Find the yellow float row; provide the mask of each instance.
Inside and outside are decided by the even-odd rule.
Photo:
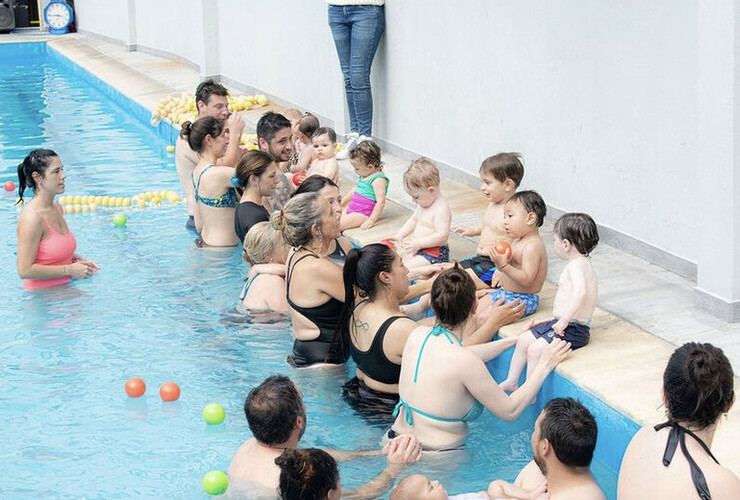
[[[156,126],[161,118],[167,119],[174,124],[180,125],[186,121],[194,121],[197,117],[197,108],[194,95],[189,92],[184,92],[179,96],[169,96],[162,99],[154,109],[151,121],[152,126]],[[258,95],[250,96],[240,95],[235,97],[228,94],[227,99],[229,111],[234,112],[262,107],[268,105],[268,100],[265,95]]]
[[[181,202],[180,195],[173,191],[151,191],[140,193],[131,197],[115,197],[95,195],[69,195],[60,197],[59,202],[63,207],[65,213],[74,213],[94,211],[102,207],[110,207],[114,208],[134,206],[140,208],[145,208],[148,206],[156,206],[160,205],[164,202],[168,202],[174,204]]]

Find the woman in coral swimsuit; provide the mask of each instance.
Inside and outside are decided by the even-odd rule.
[[[18,167],[19,187],[19,203],[23,204],[23,194],[27,186],[34,190],[34,197],[27,204],[19,216],[17,230],[18,237],[17,268],[25,290],[33,290],[65,284],[73,278],[88,278],[100,269],[95,263],[74,253],[76,248],[76,241],[64,219],[62,207],[54,201],[55,196],[64,192],[64,181],[66,177],[61,160],[53,150],[39,149],[31,152]]]

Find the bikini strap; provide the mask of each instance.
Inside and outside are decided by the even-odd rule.
[[[44,224],[50,231],[53,229],[52,227],[44,217],[37,211],[35,212]]]
[[[199,175],[197,183],[197,185],[194,179],[194,171],[191,175],[191,180],[193,181],[193,185],[196,191],[198,190],[200,182],[201,182],[202,175],[209,169],[214,165],[210,164],[203,169]]]
[[[431,328],[424,340],[422,344],[417,357],[417,361],[416,366],[414,372],[413,382],[416,383],[418,378],[418,373],[422,354],[424,349],[427,342],[431,336],[436,336],[443,335],[448,340],[450,344],[456,343],[452,340],[452,336],[461,347],[462,343],[458,337],[451,332],[445,327],[439,324]]]
[[[679,445],[684,456],[689,464],[692,480],[698,495],[703,500],[711,500],[711,495],[704,475],[697,463],[689,453],[686,444],[685,435],[688,434],[697,441],[705,452],[719,465],[718,461],[711,452],[708,446],[697,436],[691,431],[680,426],[677,422],[669,421],[655,426],[654,429],[657,431],[670,426],[665,452],[661,461],[665,467],[669,466]]]

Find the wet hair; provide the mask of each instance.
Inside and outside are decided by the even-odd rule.
[[[264,151],[256,150],[251,150],[244,153],[237,164],[235,171],[240,187],[245,188],[249,185],[249,180],[252,175],[259,177],[263,175],[270,165],[276,163],[276,159],[270,154]]]
[[[676,422],[687,422],[705,428],[715,423],[721,414],[729,411],[734,399],[734,375],[732,366],[722,350],[708,343],[692,343],[687,343],[675,350],[669,360],[663,376],[663,383],[669,419]]]
[[[277,211],[272,214],[270,218],[270,222],[275,229],[281,231],[284,241],[293,247],[299,247],[310,242],[313,238],[311,229],[314,224],[320,225],[323,213],[323,205],[320,200],[323,200],[318,193],[304,193],[292,197],[285,205],[282,210]]]
[[[267,263],[274,257],[276,248],[281,242],[281,235],[267,220],[256,224],[251,227],[245,236],[243,244],[243,256],[245,261],[252,265]]]
[[[537,227],[542,227],[546,213],[546,205],[542,197],[536,192],[536,191],[531,190],[521,191],[515,193],[506,203],[520,202],[524,208],[528,213],[531,212],[535,213],[537,220]]]
[[[556,222],[554,226],[554,232],[563,240],[568,240],[578,251],[582,255],[588,256],[598,244],[599,238],[597,227],[594,221],[588,214],[582,213],[565,213]]]
[[[381,148],[374,142],[366,139],[350,149],[347,156],[351,159],[359,159],[366,165],[375,165],[381,171],[383,167],[383,163],[381,160]]]
[[[280,456],[275,459],[275,463],[280,468],[279,487],[279,492],[281,500],[325,500],[329,492],[337,488],[339,484],[339,473],[337,464],[333,457],[323,450],[314,448],[306,449],[285,449]]]
[[[338,188],[337,184],[328,178],[320,175],[313,175],[306,178],[294,192],[291,196],[291,198],[299,194],[316,192],[317,193],[327,186],[330,186]]]
[[[295,384],[287,377],[280,375],[274,375],[269,377],[249,392],[244,405],[244,410],[249,427],[256,440],[268,445],[274,445],[286,442],[291,436],[298,417],[305,416],[302,398]]]
[[[376,243],[367,245],[360,249],[353,248],[347,254],[343,270],[345,297],[344,304],[340,318],[340,325],[345,326],[344,331],[351,331],[349,324],[352,318],[355,307],[355,293],[361,298],[366,298],[371,301],[375,299],[381,286],[378,276],[381,272],[391,272],[392,266],[397,254],[387,245]]]
[[[211,96],[216,95],[225,97],[228,96],[228,90],[224,86],[209,79],[200,83],[197,88],[195,94],[195,103],[202,102],[207,105]]]
[[[320,123],[317,117],[311,114],[307,114],[302,116],[298,122],[298,130],[307,137],[311,138],[316,130],[320,127]]]
[[[337,135],[333,128],[327,127],[320,127],[314,131],[314,132],[311,136],[312,138],[316,138],[322,135],[327,135],[332,143],[336,143],[337,139]]]
[[[513,181],[517,188],[520,184],[524,175],[524,168],[521,159],[521,154],[514,152],[504,152],[486,158],[481,164],[479,171],[481,175],[490,175],[502,183],[509,179]]]
[[[404,186],[408,189],[425,189],[431,187],[439,187],[440,183],[440,174],[438,169],[434,163],[429,159],[425,157],[420,157],[412,162],[404,174],[403,179]]]
[[[597,438],[597,424],[591,412],[578,401],[572,398],[554,398],[545,405],[543,417],[540,422],[541,439],[547,439],[551,444],[556,457],[562,464],[572,467],[588,467],[592,460]]]
[[[291,128],[291,122],[286,117],[281,114],[270,111],[264,114],[259,120],[256,127],[256,131],[258,138],[262,138],[269,144],[278,132],[286,128]]]
[[[23,204],[23,193],[27,187],[35,190],[37,186],[36,182],[33,178],[33,172],[37,173],[43,178],[49,166],[51,159],[59,156],[53,150],[47,149],[37,149],[30,152],[18,166],[17,172],[18,176],[18,189],[19,199],[18,204]]]
[[[475,296],[476,288],[472,278],[463,270],[456,263],[454,267],[441,273],[433,283],[431,291],[431,306],[435,313],[439,324],[450,327],[455,327],[464,323],[470,315],[476,300]]]
[[[198,119],[194,122],[186,121],[181,126],[180,137],[186,139],[190,148],[196,152],[201,152],[205,145],[205,138],[209,135],[213,138],[219,137],[224,129],[224,125],[222,121],[210,116],[205,116]]]

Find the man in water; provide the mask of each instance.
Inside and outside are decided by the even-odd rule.
[[[243,443],[234,456],[228,470],[231,495],[247,498],[276,498],[280,471],[274,460],[287,448],[295,449],[299,447],[299,442],[306,428],[306,410],[301,393],[289,378],[281,375],[272,375],[248,393],[244,408],[249,427],[254,437]],[[383,485],[377,484],[378,495],[387,489],[405,464],[397,462],[399,457],[410,457],[405,463],[415,462],[421,454],[421,445],[411,436],[399,436],[393,448],[398,451],[394,456],[395,463],[391,464],[391,453],[389,453],[389,465],[384,472]],[[325,450],[337,461],[367,456],[376,456],[386,453],[386,450],[355,451],[330,450]]]
[[[239,144],[241,135],[244,128],[244,123],[238,113],[230,114],[228,110],[227,89],[223,86],[209,79],[200,83],[196,89],[195,100],[199,118],[210,116],[225,122],[225,128],[229,129],[231,138],[225,156],[216,161],[218,165],[236,166],[242,154]],[[185,139],[178,136],[175,147],[175,160],[176,168],[186,200],[189,217],[185,227],[195,231],[195,226],[193,212],[195,205],[193,186],[191,176],[199,160],[198,154],[190,148]]]
[[[278,175],[279,183],[273,195],[267,199],[273,210],[280,210],[289,199],[292,191],[289,181],[285,173],[294,147],[292,139],[292,126],[290,121],[281,114],[273,112],[267,112],[258,121],[256,129],[260,150],[270,153],[279,164],[278,169]]]

